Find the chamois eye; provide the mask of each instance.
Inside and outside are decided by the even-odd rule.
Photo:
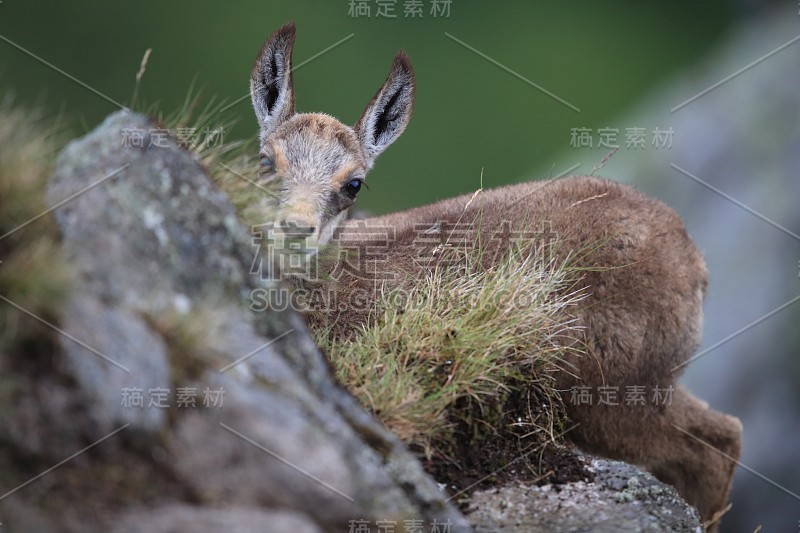
[[[353,198],[358,194],[363,183],[361,179],[352,179],[343,187],[343,191]]]
[[[273,159],[266,155],[262,155],[260,163],[261,171],[269,173],[274,171],[274,163]]]

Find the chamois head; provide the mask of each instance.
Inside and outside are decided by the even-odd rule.
[[[290,22],[275,31],[265,43],[253,67],[250,83],[252,102],[260,127],[261,180],[274,183],[277,192],[275,229],[291,237],[305,238],[310,245],[327,243],[355,200],[375,160],[403,131],[410,120],[413,104],[415,82],[411,62],[402,50],[395,56],[388,76],[353,128],[330,116],[320,113],[295,113],[291,58],[295,35],[295,26]]]

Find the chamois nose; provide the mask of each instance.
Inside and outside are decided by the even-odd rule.
[[[316,229],[314,226],[302,225],[290,220],[281,220],[279,223],[279,227],[284,234],[294,237],[308,237],[314,233]]]

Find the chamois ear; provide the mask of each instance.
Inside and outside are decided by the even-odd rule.
[[[261,142],[276,129],[278,125],[291,116],[294,112],[294,91],[291,68],[291,58],[296,29],[294,23],[290,22],[277,29],[267,40],[263,46],[253,67],[250,82],[250,89],[253,107],[261,129]]]
[[[367,107],[354,128],[362,144],[368,166],[372,166],[376,157],[388,147],[404,130],[410,119],[412,112],[415,88],[415,81],[412,64],[402,49],[394,58],[390,72],[384,83]]]

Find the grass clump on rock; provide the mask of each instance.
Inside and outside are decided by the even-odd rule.
[[[484,437],[538,434],[537,442],[554,439],[561,426],[561,399],[553,387],[552,374],[569,350],[575,350],[578,328],[570,313],[570,307],[584,295],[576,288],[577,274],[568,264],[558,264],[540,249],[533,251],[514,250],[490,266],[484,265],[478,252],[464,252],[455,266],[437,267],[405,287],[383,292],[374,321],[347,344],[328,339],[323,331],[318,335],[336,370],[338,379],[372,412],[405,441],[431,455],[449,456],[468,441],[473,445]]]

